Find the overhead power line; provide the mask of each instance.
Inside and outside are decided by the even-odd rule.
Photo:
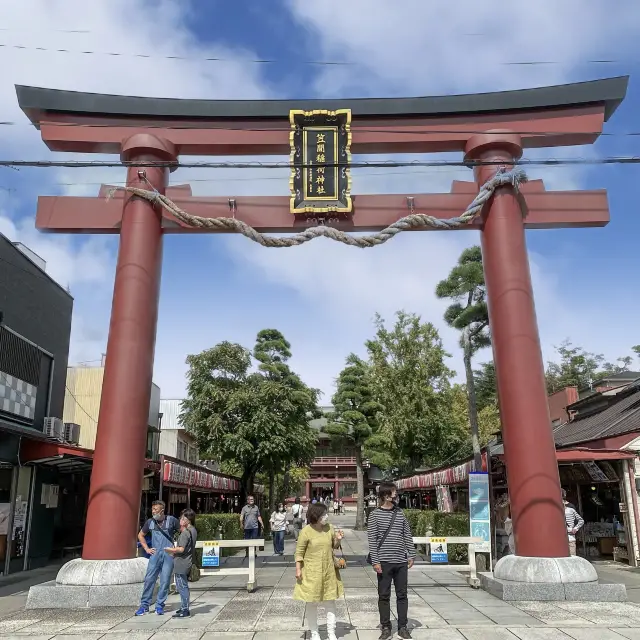
[[[38,168],[81,168],[138,167],[142,168],[163,167],[231,169],[284,169],[317,167],[317,164],[292,164],[288,162],[153,162],[138,161],[134,162],[110,161],[86,161],[18,160],[0,160],[0,167],[17,168],[25,167]],[[504,160],[486,160],[464,161],[445,160],[447,161],[367,161],[347,163],[323,163],[325,167],[371,168],[422,167],[454,167],[499,166],[507,164]],[[513,162],[509,164],[524,166],[562,166],[581,165],[640,164],[640,156],[613,156],[598,158],[564,158],[526,159]]]
[[[291,64],[291,60],[278,59],[240,58],[169,55],[162,55],[108,51],[78,50],[72,50],[64,48],[51,48],[0,43],[0,48],[53,53],[61,53],[77,55],[95,55],[115,57],[127,57],[184,61],[193,61],[227,63],[279,64]],[[527,60],[522,61],[498,61],[494,64],[501,66],[549,66],[576,65],[575,61],[549,60]],[[366,66],[366,62],[321,60],[295,60],[300,64],[319,66]],[[605,59],[584,60],[579,64],[607,65],[619,63],[629,63],[629,60]]]

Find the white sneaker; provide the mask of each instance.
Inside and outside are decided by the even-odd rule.
[[[334,631],[329,631],[328,636],[328,640],[337,640],[337,637]]]
[[[310,640],[321,640],[321,637],[318,631],[312,631],[311,633]]]

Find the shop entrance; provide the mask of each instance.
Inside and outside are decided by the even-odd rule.
[[[629,529],[627,518],[626,500],[622,484],[625,461],[594,461],[569,464],[561,464],[559,468],[561,484],[567,493],[567,499],[586,522],[576,536],[576,549],[578,554],[589,560],[612,560],[629,561],[629,552],[627,546],[627,533]]]
[[[30,497],[33,471],[32,467],[17,467],[8,465],[0,467],[0,573],[5,575],[24,570],[27,547],[27,532],[29,520],[29,507],[32,501]]]

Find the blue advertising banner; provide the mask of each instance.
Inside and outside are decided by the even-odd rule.
[[[470,521],[470,536],[482,538],[483,542],[476,544],[476,552],[485,553],[491,553],[491,526],[489,492],[489,477],[487,472],[470,472],[469,477],[469,499]]]

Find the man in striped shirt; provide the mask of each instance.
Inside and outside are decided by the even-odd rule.
[[[575,509],[572,504],[567,501],[567,497],[566,490],[562,489],[562,496],[565,512],[565,520],[567,529],[570,553],[573,557],[577,554],[576,535],[578,531],[584,524],[584,520]]]
[[[382,483],[378,490],[380,507],[371,512],[367,526],[370,561],[377,574],[379,599],[378,603],[382,632],[379,640],[389,640],[392,636],[390,604],[392,582],[396,593],[398,618],[398,637],[409,640],[411,636],[407,628],[408,620],[408,569],[413,566],[416,553],[409,524],[402,511],[397,506],[397,489],[393,483]]]

